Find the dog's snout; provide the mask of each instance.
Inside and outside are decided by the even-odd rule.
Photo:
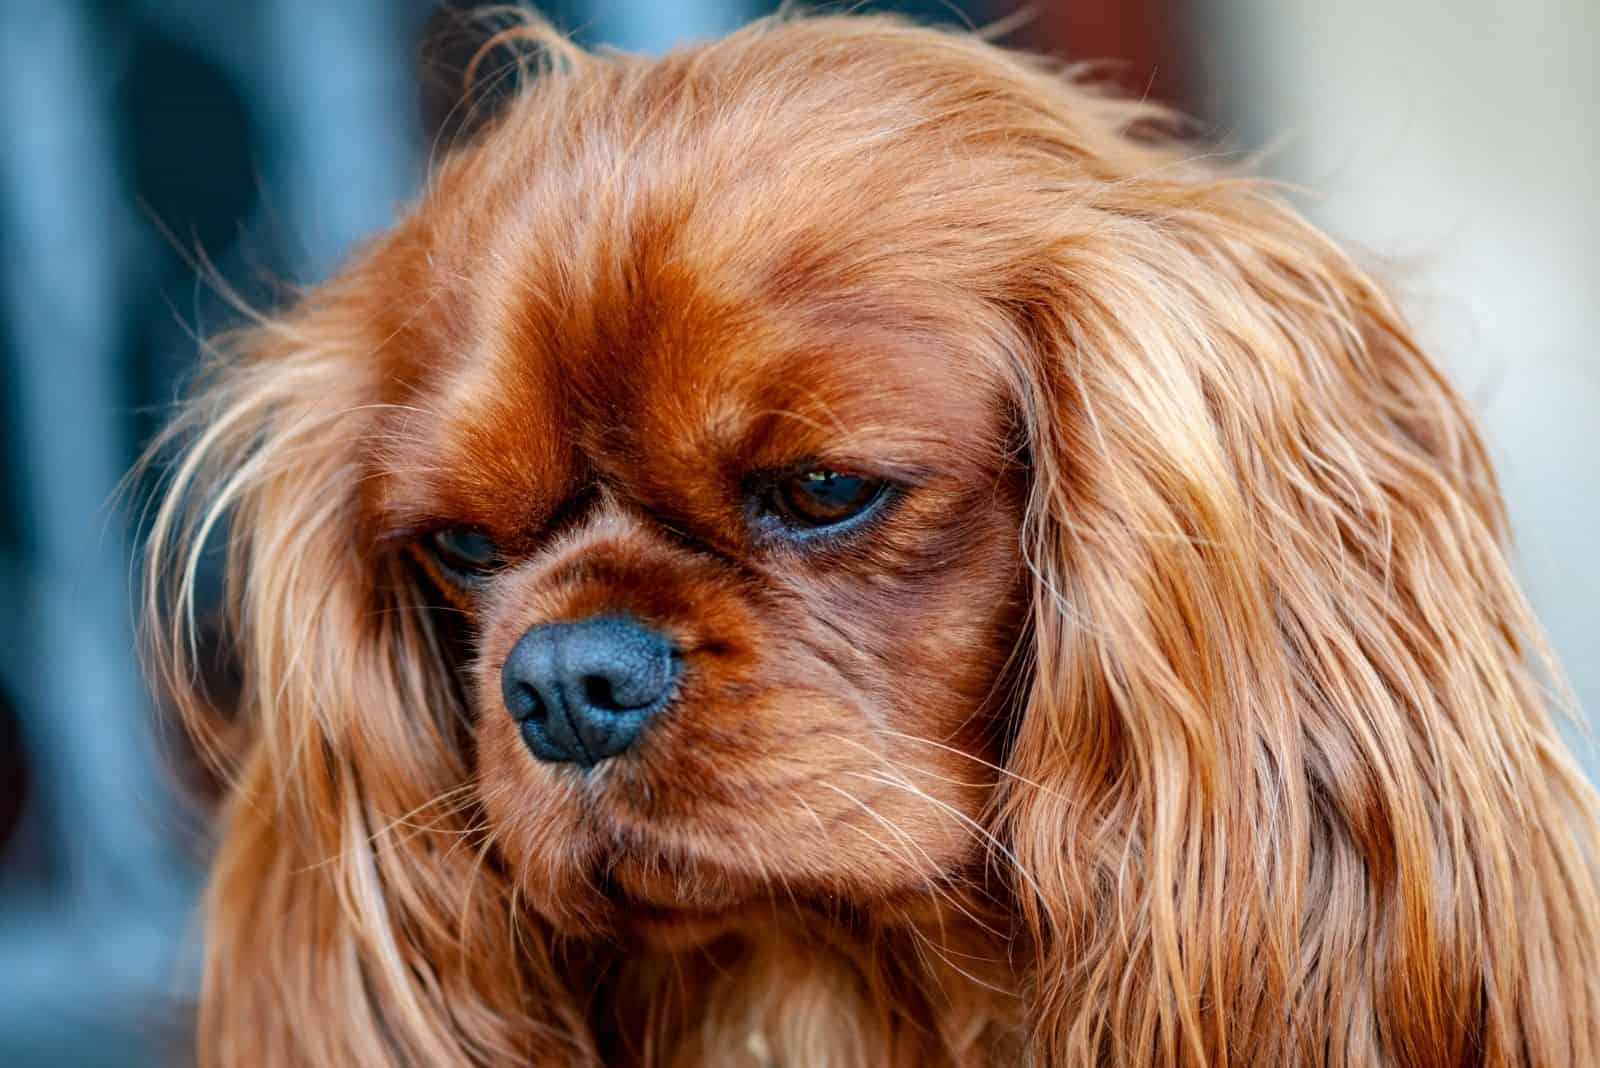
[[[672,694],[681,663],[669,638],[632,617],[606,616],[577,621],[540,624],[529,629],[518,641],[502,666],[502,687],[505,704],[533,755],[550,762],[573,762],[588,767],[626,750],[638,737],[646,720],[665,706]]]

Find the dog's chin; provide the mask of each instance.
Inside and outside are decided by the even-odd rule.
[[[606,895],[625,911],[631,906],[646,914],[690,913],[713,914],[738,907],[761,895],[759,886],[712,865],[675,861],[631,851],[617,859],[608,867],[603,883]]]
[[[757,881],[712,864],[689,861],[633,844],[597,861],[583,874],[572,873],[549,884],[526,887],[526,899],[558,933],[578,939],[641,944],[653,949],[675,951],[700,945],[771,918],[777,905],[768,889]]]

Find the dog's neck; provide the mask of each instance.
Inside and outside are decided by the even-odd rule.
[[[1022,1030],[1019,970],[1009,958],[1010,933],[971,907],[952,899],[877,911],[871,918],[840,919],[793,907],[752,909],[737,921],[686,929],[675,939],[658,937],[596,951],[580,973],[589,993],[588,1013],[603,1063],[648,1068],[687,1068],[700,1065],[781,1066],[816,1064],[874,1064],[887,1068],[1018,1063]]]

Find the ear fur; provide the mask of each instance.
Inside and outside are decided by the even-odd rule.
[[[1270,192],[1245,180],[1188,175],[1178,159],[1128,145],[1145,169],[1099,188],[1055,242],[1026,316],[1027,365],[1018,376],[1035,475],[1025,542],[1033,577],[1033,685],[1009,758],[1003,819],[1027,877],[1018,886],[1035,950],[1035,1064],[1579,1065],[1600,1060],[1600,921],[1594,857],[1596,797],[1563,748],[1540,676],[1554,671],[1504,558],[1505,522],[1493,474],[1469,415],[1375,284]]]
[[[363,552],[356,519],[360,442],[372,415],[358,299],[347,293],[260,324],[235,339],[232,353],[198,392],[170,436],[184,442],[150,536],[146,594],[160,669],[176,704],[233,781],[205,905],[205,965],[198,1048],[203,1065],[352,1065],[588,1063],[580,1026],[530,916],[525,931],[507,918],[515,896],[495,863],[472,796],[457,725],[464,713],[441,668],[445,655],[410,570],[396,555]],[[241,660],[242,697],[225,730],[194,681],[194,596],[201,551],[219,525],[227,526],[229,641]]]

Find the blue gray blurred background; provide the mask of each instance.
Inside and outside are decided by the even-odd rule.
[[[115,491],[197,356],[196,337],[229,325],[232,312],[195,270],[205,262],[249,300],[267,306],[322,276],[411,196],[447,120],[470,43],[455,15],[423,0],[0,0],[0,606],[0,1065],[183,1064],[197,948],[192,910],[205,838],[191,765],[154,714],[137,669],[130,592],[141,496]],[[1600,587],[1600,356],[1600,5],[1590,0],[1347,0],[1036,0],[1006,42],[1063,55],[1118,58],[1126,84],[1194,111],[1232,148],[1271,149],[1265,168],[1304,187],[1302,207],[1399,282],[1415,321],[1479,410],[1500,463],[1517,533],[1519,566],[1586,708],[1600,708],[1600,638],[1593,624]],[[650,51],[724,31],[771,7],[760,0],[564,0],[543,10],[586,42]],[[1021,6],[1005,0],[856,5],[901,10],[932,21],[985,24]]]

